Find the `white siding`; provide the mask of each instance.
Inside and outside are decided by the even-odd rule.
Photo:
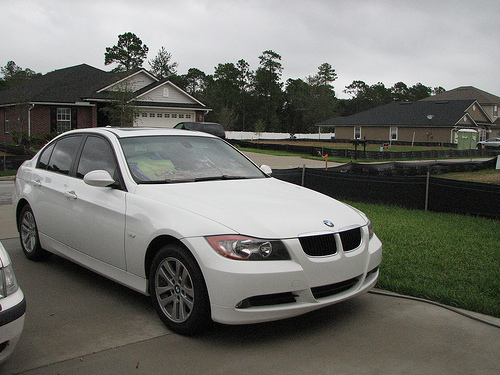
[[[153,90],[148,92],[143,95],[138,97],[137,100],[142,101],[165,102],[171,103],[188,104],[198,104],[197,102],[187,95],[178,89],[173,86],[167,83],[158,87]],[[167,94],[169,96],[163,96]]]
[[[124,90],[128,91],[132,91],[134,92],[141,89],[146,86],[155,82],[155,80],[144,72],[140,72],[132,76],[121,81],[110,87],[108,90],[113,91],[117,90],[120,91]]]

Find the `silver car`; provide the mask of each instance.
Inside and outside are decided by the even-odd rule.
[[[496,149],[500,148],[500,138],[491,138],[485,141],[478,142],[478,145],[481,145],[482,148],[496,148]]]

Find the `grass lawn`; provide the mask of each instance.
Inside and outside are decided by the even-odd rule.
[[[306,159],[319,160],[326,160],[320,156],[311,156],[310,154],[306,154],[294,152],[277,150],[271,150],[255,148],[241,147],[236,147],[241,151],[258,153],[274,155],[281,156],[298,156]],[[352,158],[334,157],[328,156],[328,161],[331,162],[341,163],[358,162],[379,162],[400,161],[407,159],[385,159],[381,160],[365,159],[359,158],[355,160],[351,159]],[[409,146],[392,146],[391,151],[407,151],[411,148]],[[336,149],[337,148],[342,148],[336,146],[341,144],[334,144],[330,143],[328,147],[333,148],[334,145]],[[428,148],[420,147],[420,149],[429,150],[433,148]],[[419,151],[416,147],[413,151]],[[361,150],[358,146],[358,151],[362,151],[362,147]],[[350,149],[354,149],[354,147],[347,147]],[[373,151],[379,151],[378,147],[377,150],[370,150]],[[366,151],[370,151],[368,147]],[[436,146],[434,149],[438,149]],[[434,157],[432,160],[436,160]],[[445,158],[448,160],[451,158]],[[397,147],[400,149],[395,149]]]
[[[451,214],[434,213],[389,206],[360,203],[350,203],[366,213],[373,221],[375,231],[383,243],[384,254],[378,286],[379,288],[403,294],[427,299],[448,305],[493,316],[500,317],[500,221],[490,219]]]
[[[265,144],[267,143],[285,145],[293,145],[308,146],[321,147],[333,149],[347,149],[354,150],[355,148],[354,144],[350,143],[324,142],[317,141],[295,140],[263,140],[261,141],[253,141],[253,143],[258,144]],[[392,145],[389,147],[389,151],[398,152],[421,151],[438,150],[442,150],[451,149],[450,147],[430,146],[419,146],[397,145]],[[381,144],[372,144],[368,143],[366,147],[366,151],[380,151]],[[358,144],[357,150],[363,150],[363,146]]]
[[[492,169],[487,169],[474,172],[459,172],[443,174],[436,177],[445,178],[462,181],[468,181],[473,182],[486,183],[500,185],[500,170]]]

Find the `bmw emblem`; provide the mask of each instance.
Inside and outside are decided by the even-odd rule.
[[[327,220],[324,220],[323,222],[326,226],[330,227],[334,227],[334,225],[331,221]]]

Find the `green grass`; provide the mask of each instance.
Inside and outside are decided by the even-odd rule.
[[[325,159],[319,156],[312,156],[309,154],[301,153],[286,151],[272,150],[253,148],[241,147],[237,147],[240,151],[257,153],[273,155],[280,156],[296,156],[301,157],[307,159],[324,161]],[[408,160],[406,159],[382,159],[378,160],[370,159],[365,159],[359,158],[355,160],[351,158],[334,157],[328,156],[328,161],[331,162],[341,163],[358,162],[381,162],[397,161]],[[436,160],[436,158],[433,158],[429,160]],[[448,160],[453,158],[443,158]],[[391,151],[395,151],[392,147]],[[359,149],[358,147],[358,151],[363,151]],[[407,146],[400,146],[403,147],[409,147]]]
[[[487,183],[500,185],[500,170],[492,169],[486,169],[472,172],[456,172],[443,174],[436,176],[440,178],[445,178],[454,180],[476,182],[483,183]]]
[[[7,171],[0,170],[0,177],[9,176],[14,176],[17,172],[17,170],[5,170]]]
[[[500,317],[500,221],[496,220],[451,214],[434,213],[389,206],[360,203],[351,204],[363,211],[373,220],[376,233],[383,243],[383,260],[378,284],[379,288],[411,296],[423,298],[452,306],[493,316]]]

